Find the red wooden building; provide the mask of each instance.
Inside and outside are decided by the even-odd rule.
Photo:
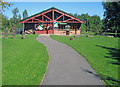
[[[32,29],[35,30],[35,34],[60,34],[67,35],[82,34],[83,27],[83,23],[85,23],[85,21],[81,19],[75,17],[67,13],[56,8],[52,7],[52,8],[45,10],[39,13],[29,17],[22,20],[21,20],[20,24],[21,23],[23,24],[23,28],[24,32],[26,30]]]

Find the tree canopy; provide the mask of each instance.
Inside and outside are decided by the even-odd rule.
[[[28,14],[26,8],[23,12],[23,18],[29,17],[28,16]]]
[[[14,20],[15,19],[17,19],[18,13],[19,12],[18,8],[16,8],[12,10]]]
[[[109,29],[113,31],[114,31],[118,32],[116,31],[120,30],[120,2],[104,2],[102,3],[105,10],[104,15],[103,23],[104,25],[104,29]]]
[[[95,15],[91,16],[87,13],[88,14],[82,14],[80,15],[76,13],[72,15],[74,15],[74,16],[84,20],[86,21],[84,25],[84,31],[88,32],[86,31],[98,33],[99,32],[102,30],[102,21],[99,16]]]
[[[5,11],[5,8],[7,8],[7,9],[12,5],[14,4],[1,0],[0,2],[0,6],[1,8],[0,13],[3,14],[1,13]]]

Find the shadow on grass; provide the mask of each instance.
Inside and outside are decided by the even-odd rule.
[[[106,46],[95,45],[97,46],[108,50],[109,53],[108,54],[107,52],[108,56],[104,56],[105,58],[109,58],[114,60],[110,62],[111,64],[120,65],[120,57],[119,59],[120,55],[120,50],[115,48],[105,47]],[[115,60],[117,61],[114,61]]]
[[[108,51],[107,55],[109,56],[105,56],[103,57],[113,59],[109,62],[108,63],[115,65],[119,66],[118,67],[118,73],[119,75],[119,71],[120,67],[119,68],[120,62],[120,49],[112,48],[98,45],[95,46],[97,46],[108,50]],[[115,84],[117,83],[117,86],[119,84],[120,86],[120,78],[119,80],[115,80],[115,79],[109,76],[103,74],[99,74],[99,75],[104,81],[109,80],[110,83],[112,84],[116,83]],[[107,82],[106,81],[106,83],[107,83]]]
[[[116,85],[120,85],[120,81],[117,80],[107,75],[101,74],[99,74],[99,78],[100,76],[107,84]]]

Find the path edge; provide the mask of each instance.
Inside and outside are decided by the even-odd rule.
[[[50,59],[50,55],[49,57],[49,60],[46,68],[46,72],[44,74],[40,83],[40,87],[41,87],[41,86],[46,75],[46,73],[48,69]],[[49,56],[48,48],[42,43],[37,40],[38,37],[40,37],[40,35],[37,35],[39,36],[35,39],[40,43],[43,44],[47,49],[48,54]]]
[[[87,62],[97,75],[98,75],[94,69],[90,64],[86,58],[78,52],[72,47],[62,42],[56,40],[55,41],[62,43],[70,47],[74,50],[81,56],[82,56],[82,57],[86,62],[87,60]],[[104,85],[102,86],[106,86],[106,85],[103,79],[99,77],[99,78]],[[53,39],[50,37],[52,35],[48,36],[51,38],[49,39],[55,40],[54,39]]]

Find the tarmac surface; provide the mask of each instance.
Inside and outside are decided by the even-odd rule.
[[[51,39],[49,35],[45,36],[46,35],[40,36],[40,34],[37,38],[38,41],[43,44],[47,47],[48,53],[50,57],[47,71],[44,78],[43,79],[42,85],[104,85],[104,84],[100,79],[96,73],[84,58],[72,48],[70,46],[66,45],[63,43],[56,41],[52,39]]]

